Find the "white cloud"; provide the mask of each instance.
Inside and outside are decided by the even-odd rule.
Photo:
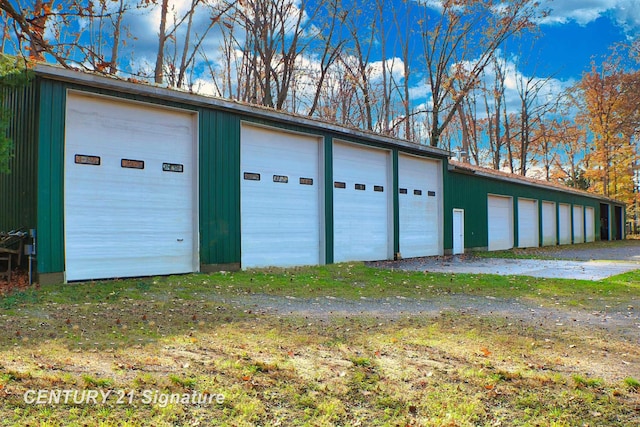
[[[608,16],[628,33],[634,33],[640,31],[640,3],[636,0],[545,0],[541,2],[541,7],[551,10],[551,14],[540,22],[543,24],[565,24],[569,22],[575,22],[580,25],[584,26],[604,16]]]

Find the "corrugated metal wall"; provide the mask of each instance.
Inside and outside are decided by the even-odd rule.
[[[487,196],[490,194],[510,196],[514,198],[514,243],[517,247],[518,238],[517,231],[517,198],[526,198],[538,200],[539,215],[542,208],[542,201],[549,201],[559,203],[565,203],[594,208],[595,218],[599,219],[600,201],[596,199],[559,191],[551,188],[545,189],[512,183],[469,174],[455,172],[451,173],[445,173],[445,233],[444,246],[446,250],[453,247],[452,226],[452,210],[456,208],[465,210],[465,248],[486,248],[488,244],[488,227]],[[600,233],[599,224],[596,219],[596,239],[600,240]]]
[[[201,265],[235,264],[240,262],[240,117],[230,113],[209,110],[200,110],[200,182],[200,249]]]
[[[33,80],[28,86],[18,88],[6,86],[0,84],[1,98],[5,107],[11,110],[8,132],[8,137],[12,139],[14,146],[14,156],[10,162],[11,173],[7,174],[0,173],[0,231],[8,231],[21,228],[27,230],[36,226],[37,158],[37,127],[36,123],[37,111],[37,86]]]
[[[38,215],[37,220],[38,242],[37,269],[39,273],[54,273],[64,271],[63,193],[63,176],[65,107],[66,101],[66,89],[63,84],[49,80],[39,79],[40,97],[39,107],[38,170],[38,195],[37,199]]]

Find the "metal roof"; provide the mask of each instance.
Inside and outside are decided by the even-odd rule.
[[[464,173],[513,183],[551,190],[555,190],[579,195],[623,205],[624,202],[576,188],[566,186],[557,182],[545,181],[501,171],[482,167],[452,160],[449,160],[449,169],[451,172]]]
[[[451,153],[447,150],[420,144],[371,132],[330,123],[306,116],[275,110],[270,108],[216,97],[201,95],[177,89],[164,87],[145,82],[124,80],[116,77],[64,68],[59,66],[39,63],[33,69],[37,75],[50,79],[85,85],[92,87],[111,90],[193,105],[236,112],[258,118],[272,120],[292,125],[302,126],[318,130],[329,131],[345,136],[358,138],[370,142],[378,143],[438,157],[450,157]]]

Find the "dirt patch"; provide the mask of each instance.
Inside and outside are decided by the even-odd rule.
[[[408,318],[418,316],[435,316],[450,312],[481,317],[498,317],[537,326],[559,330],[569,330],[575,326],[584,326],[617,333],[626,337],[632,341],[640,344],[640,300],[632,299],[616,307],[604,306],[600,309],[587,311],[563,305],[553,306],[543,306],[519,299],[505,299],[488,296],[484,297],[460,294],[441,296],[429,299],[416,299],[401,297],[379,299],[365,298],[350,300],[330,297],[320,298],[299,298],[255,294],[240,296],[220,301],[235,307],[256,313],[327,319],[336,316],[361,316],[385,319]]]

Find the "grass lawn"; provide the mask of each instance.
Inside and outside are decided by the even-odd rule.
[[[542,304],[562,309],[566,306],[587,312],[608,307],[627,307],[640,297],[640,272],[636,271],[598,282],[588,282],[494,276],[432,274],[378,270],[356,263],[320,267],[123,280],[42,287],[0,296],[0,425],[68,426],[99,425],[347,426],[515,426],[519,425],[572,426],[636,426],[640,420],[640,353],[637,339],[612,329],[573,325],[542,325],[506,317],[445,311],[433,316],[419,315],[388,316],[366,315],[284,315],[230,302],[243,296],[263,294],[285,298],[339,298],[351,300],[396,297],[435,300],[453,295],[514,299],[536,307]],[[69,391],[67,403],[37,403],[37,390],[41,390],[41,402],[49,402],[54,392]]]

